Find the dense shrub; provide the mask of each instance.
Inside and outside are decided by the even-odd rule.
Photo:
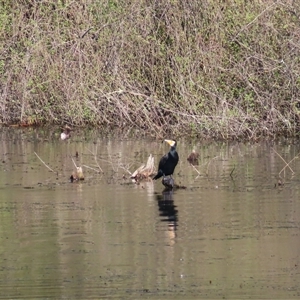
[[[168,134],[177,135],[185,134],[223,138],[240,138],[255,139],[261,136],[297,135],[299,130],[300,44],[300,1],[242,0],[206,0],[202,1],[168,0],[164,1],[135,0],[36,1],[18,0],[14,1],[2,1],[0,9],[0,68],[1,75],[0,96],[1,123],[16,123],[24,124],[65,123],[78,126],[90,125],[100,127],[139,128],[155,136]]]

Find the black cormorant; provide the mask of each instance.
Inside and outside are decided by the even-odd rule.
[[[154,180],[158,179],[163,176],[166,177],[164,176],[172,175],[177,164],[179,160],[179,158],[178,154],[176,150],[176,141],[166,139],[165,142],[167,142],[171,147],[169,152],[160,159],[159,165],[157,174],[153,177]]]

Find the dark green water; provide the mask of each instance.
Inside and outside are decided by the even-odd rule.
[[[292,144],[288,142],[248,144],[204,143],[200,141],[177,141],[180,160],[174,176],[176,183],[188,188],[164,193],[161,182],[143,182],[139,186],[130,181],[128,171],[132,172],[147,160],[149,153],[154,154],[156,166],[160,157],[169,150],[167,145],[155,140],[108,137],[100,137],[93,133],[84,138],[82,132],[75,132],[70,140],[62,142],[54,131],[3,129],[1,133],[0,164],[0,298],[5,299],[88,299],[127,298],[144,299],[300,299],[300,241],[299,237],[300,221],[300,199],[299,195],[300,161],[296,158],[290,165],[294,173],[288,168],[280,174],[286,184],[274,187],[279,173],[285,164],[275,151],[289,163],[300,151],[300,143]],[[74,169],[71,156],[78,165],[84,166],[85,180],[79,183],[70,183],[68,179]],[[200,153],[199,164],[196,170],[185,160],[194,147]],[[41,158],[55,173],[45,167],[33,152],[38,154]],[[105,174],[97,174],[99,163]],[[97,163],[92,152],[97,154]],[[79,157],[74,157],[77,150]]]

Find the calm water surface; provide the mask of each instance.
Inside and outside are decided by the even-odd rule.
[[[27,298],[80,299],[96,298],[199,299],[299,299],[300,295],[300,199],[299,195],[300,159],[294,159],[281,175],[285,185],[276,185],[279,172],[287,165],[279,156],[289,163],[300,151],[300,144],[287,142],[247,144],[205,143],[198,141],[178,140],[178,150],[181,159],[174,175],[176,183],[187,188],[165,193],[161,182],[142,182],[139,186],[130,181],[128,171],[132,172],[147,160],[149,153],[154,154],[156,166],[160,157],[168,151],[168,145],[156,140],[109,137],[101,137],[94,132],[84,137],[83,132],[75,132],[69,141],[59,141],[59,131],[2,129],[0,155],[0,260],[0,298],[21,299]],[[84,166],[85,180],[79,183],[70,183],[68,178],[74,170],[73,158],[77,165]],[[199,165],[194,168],[185,160],[194,147],[200,155]],[[37,157],[34,152],[55,172],[50,172]],[[99,166],[103,169],[103,174],[97,173]],[[77,150],[79,157],[74,157]]]

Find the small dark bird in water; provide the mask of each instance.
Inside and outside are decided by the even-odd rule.
[[[162,157],[159,163],[158,170],[157,174],[153,177],[154,180],[158,179],[163,176],[163,177],[167,176],[172,175],[177,164],[178,164],[179,158],[178,154],[176,150],[176,145],[177,145],[176,141],[166,139],[165,142],[167,142],[171,147],[169,152]]]
[[[199,155],[194,149],[190,155],[189,155],[187,159],[189,163],[193,164],[194,165],[198,165],[198,159]]]
[[[61,136],[61,140],[65,140],[69,138],[70,138],[71,134],[70,134],[72,129],[67,125],[62,129]]]

